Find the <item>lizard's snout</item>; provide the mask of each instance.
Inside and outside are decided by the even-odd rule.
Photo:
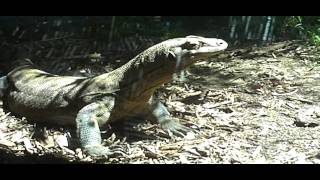
[[[219,45],[223,45],[225,43],[223,41],[219,40],[218,41],[216,44]]]
[[[216,45],[219,47],[227,48],[228,47],[228,43],[225,41],[221,39],[219,39],[216,41]]]

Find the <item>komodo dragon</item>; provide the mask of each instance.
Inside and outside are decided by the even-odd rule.
[[[180,71],[200,60],[205,60],[221,52],[226,49],[228,45],[224,40],[212,38],[207,38],[196,36],[189,36],[182,38],[169,39],[153,46],[142,52],[127,63],[111,72],[94,77],[82,77],[60,76],[48,73],[37,69],[30,65],[18,66],[1,79],[4,103],[7,109],[12,112],[33,121],[61,125],[71,125],[76,127],[82,149],[90,155],[97,156],[110,155],[116,152],[110,148],[106,147],[101,144],[101,138],[100,129],[108,123],[117,121],[121,119],[130,119],[130,117],[139,117],[154,121],[159,123],[161,128],[174,134],[185,133],[190,129],[173,119],[164,105],[153,97],[154,91],[162,85],[172,80],[172,75],[176,72]]]

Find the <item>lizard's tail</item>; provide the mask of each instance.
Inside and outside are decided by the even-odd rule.
[[[2,99],[6,90],[8,87],[7,76],[4,76],[0,78],[0,98]]]

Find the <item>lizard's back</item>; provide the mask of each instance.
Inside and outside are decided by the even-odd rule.
[[[19,115],[38,121],[48,121],[52,122],[52,118],[56,124],[70,125],[74,125],[74,118],[81,107],[85,105],[77,95],[81,90],[81,88],[85,88],[87,82],[87,78],[83,77],[59,76],[44,72],[27,65],[27,66],[18,67],[12,71],[7,75],[8,89],[4,97],[5,106],[11,111]]]

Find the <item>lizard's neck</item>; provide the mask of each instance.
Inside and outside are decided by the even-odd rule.
[[[105,75],[109,80],[111,79],[115,82],[119,83],[119,87],[123,92],[127,92],[131,95],[123,95],[126,96],[130,96],[127,98],[140,98],[144,97],[146,98],[152,95],[155,89],[156,89],[165,83],[171,81],[174,70],[174,62],[169,55],[169,48],[162,43],[159,44],[148,49],[141,53],[124,65],[120,67],[112,72]]]

